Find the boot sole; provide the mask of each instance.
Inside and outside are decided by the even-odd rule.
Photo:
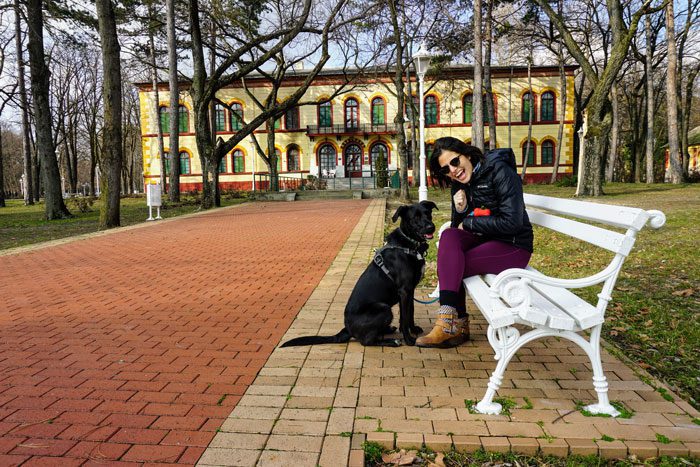
[[[430,344],[420,344],[416,343],[416,346],[423,348],[438,348],[442,349],[451,348],[455,347],[469,341],[469,336],[464,337],[456,337],[450,338],[440,343]]]

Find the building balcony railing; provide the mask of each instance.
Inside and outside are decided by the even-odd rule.
[[[381,134],[395,134],[398,132],[396,124],[390,123],[392,124],[363,124],[354,126],[344,125],[321,126],[317,125],[311,125],[307,126],[307,135],[310,136],[337,135],[358,135]]]

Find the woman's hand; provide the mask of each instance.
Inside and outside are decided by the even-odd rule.
[[[457,212],[461,213],[465,211],[467,207],[467,203],[466,194],[464,190],[458,190],[453,197],[453,201]]]

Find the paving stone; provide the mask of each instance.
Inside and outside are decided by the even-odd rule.
[[[660,456],[688,456],[689,450],[687,446],[680,442],[677,441],[669,443],[653,442],[657,448]]]
[[[567,443],[569,444],[570,452],[573,455],[579,455],[583,456],[594,455],[598,455],[598,444],[591,439],[579,438],[566,438]]]
[[[569,446],[566,440],[557,438],[551,439],[546,439],[540,438],[537,440],[540,446],[540,451],[545,455],[550,455],[558,457],[567,457],[569,453]]]
[[[420,450],[423,445],[423,434],[417,433],[397,433],[396,438],[396,449],[415,449]]]
[[[452,447],[452,437],[448,435],[437,435],[427,434],[423,436],[425,442],[425,446],[437,452],[444,452],[449,451]]]
[[[599,454],[602,458],[607,459],[621,459],[626,457],[628,453],[627,447],[622,441],[618,440],[609,441],[599,440],[595,440],[599,448]]]
[[[366,442],[372,442],[377,443],[389,450],[393,450],[395,447],[395,434],[392,432],[373,432],[367,433]]]
[[[365,455],[364,450],[354,449],[350,451],[350,454],[348,463],[348,467],[365,467]]]
[[[323,436],[283,435],[273,434],[269,436],[264,447],[269,450],[290,451],[313,452],[320,453],[323,442]]]
[[[641,459],[653,458],[658,456],[658,448],[653,442],[649,441],[642,441],[626,440],[623,442],[627,445],[629,454],[634,455]]]
[[[255,450],[260,450],[265,447],[268,436],[267,434],[232,433],[221,432],[216,434],[210,445],[211,447],[220,448]]]
[[[317,453],[289,451],[274,451],[264,450],[261,454],[257,465],[261,467],[278,467],[301,466],[317,466],[319,454]]]
[[[323,441],[323,445],[319,462],[319,467],[329,467],[340,466],[349,464],[350,448],[350,437],[346,436],[326,436]]]
[[[537,439],[533,438],[509,437],[508,440],[510,444],[512,452],[522,454],[533,456],[536,455],[539,448],[539,444]]]
[[[484,450],[488,452],[493,452],[506,453],[510,451],[510,445],[509,441],[507,437],[499,436],[482,436],[480,438],[481,444]]]

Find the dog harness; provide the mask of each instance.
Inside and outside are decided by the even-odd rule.
[[[390,245],[386,245],[376,251],[373,259],[373,263],[378,267],[394,282],[395,282],[391,275],[390,271],[386,266],[383,259],[382,254],[385,250],[392,249],[398,250],[410,256],[414,256],[420,261],[424,260],[424,258],[418,251],[403,247]],[[423,275],[425,268],[425,263],[424,263],[421,270],[421,279]]]

